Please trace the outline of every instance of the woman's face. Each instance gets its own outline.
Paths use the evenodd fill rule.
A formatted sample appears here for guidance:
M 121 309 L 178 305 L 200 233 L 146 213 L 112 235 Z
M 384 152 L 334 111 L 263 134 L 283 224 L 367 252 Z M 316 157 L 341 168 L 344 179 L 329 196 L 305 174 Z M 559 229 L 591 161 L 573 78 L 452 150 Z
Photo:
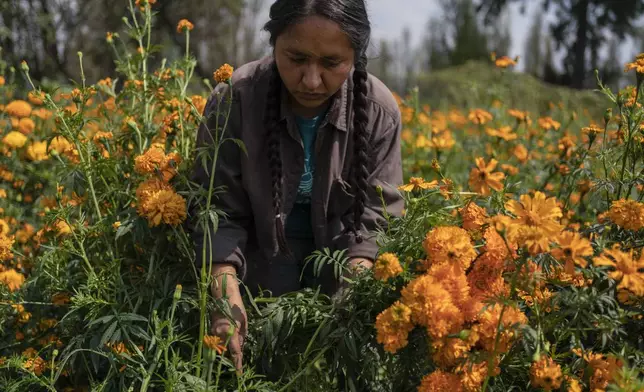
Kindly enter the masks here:
M 275 45 L 275 59 L 281 78 L 292 98 L 296 109 L 300 108 L 309 110 L 318 108 L 325 104 L 327 100 L 337 92 L 348 77 L 354 63 L 354 51 L 348 38 L 339 25 L 334 22 L 319 16 L 309 16 L 284 31 L 277 39 Z

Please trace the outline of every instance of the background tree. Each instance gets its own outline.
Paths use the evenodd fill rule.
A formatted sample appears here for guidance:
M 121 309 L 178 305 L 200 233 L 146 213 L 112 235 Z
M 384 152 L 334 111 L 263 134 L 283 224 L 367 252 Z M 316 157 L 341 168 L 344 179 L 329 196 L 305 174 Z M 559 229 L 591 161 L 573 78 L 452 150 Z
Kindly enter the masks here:
M 536 11 L 528 36 L 525 43 L 525 47 L 522 64 L 525 72 L 536 77 L 542 77 L 544 69 L 544 35 L 542 30 L 543 20 L 543 13 L 540 11 Z
M 542 4 L 545 11 L 553 10 L 557 16 L 555 21 L 549 25 L 557 48 L 565 50 L 564 65 L 566 75 L 565 79 L 569 78 L 571 86 L 577 88 L 583 88 L 590 73 L 588 67 L 588 53 L 598 49 L 606 40 L 606 33 L 610 32 L 621 40 L 635 32 L 633 23 L 644 13 L 644 1 L 640 0 L 619 1 L 611 0 L 543 0 Z M 483 14 L 488 23 L 494 21 L 507 4 L 520 1 L 525 6 L 526 0 L 478 0 L 477 11 Z

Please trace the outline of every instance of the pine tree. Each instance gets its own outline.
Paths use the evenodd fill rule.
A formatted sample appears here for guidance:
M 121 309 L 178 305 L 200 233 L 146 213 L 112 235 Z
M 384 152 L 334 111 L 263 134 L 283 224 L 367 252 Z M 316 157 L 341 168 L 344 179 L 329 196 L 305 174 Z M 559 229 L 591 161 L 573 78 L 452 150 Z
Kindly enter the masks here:
M 450 52 L 450 61 L 451 65 L 460 65 L 470 60 L 483 60 L 489 57 L 487 37 L 481 29 L 479 25 L 473 5 L 472 0 L 461 0 L 458 4 L 458 13 L 455 22 L 455 31 L 453 39 L 453 48 Z
M 524 71 L 527 73 L 537 77 L 542 77 L 543 75 L 545 62 L 543 44 L 544 36 L 542 32 L 543 14 L 539 9 L 535 14 L 535 15 L 529 34 L 526 40 L 524 51 L 522 64 L 524 65 Z M 550 56 L 552 56 L 551 49 L 550 51 Z

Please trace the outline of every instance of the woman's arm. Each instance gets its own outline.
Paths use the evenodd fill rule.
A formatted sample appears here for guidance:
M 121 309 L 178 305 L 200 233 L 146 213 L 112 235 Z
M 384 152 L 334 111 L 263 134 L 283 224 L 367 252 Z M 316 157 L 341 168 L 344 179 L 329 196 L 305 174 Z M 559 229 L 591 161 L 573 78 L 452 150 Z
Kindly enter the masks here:
M 229 84 L 221 83 L 214 90 L 209 99 L 204 112 L 204 120 L 199 127 L 196 144 L 197 154 L 191 180 L 207 192 L 212 182 L 212 189 L 217 191 L 212 196 L 211 207 L 224 213 L 221 219 L 213 214 L 208 217 L 207 223 L 210 228 L 209 237 L 205 231 L 202 223 L 198 222 L 197 212 L 205 208 L 206 196 L 200 199 L 198 205 L 193 205 L 188 226 L 195 244 L 197 266 L 202 267 L 204 247 L 206 252 L 205 263 L 226 264 L 234 266 L 238 276 L 244 278 L 246 267 L 244 252 L 248 236 L 248 231 L 252 224 L 252 217 L 249 199 L 242 183 L 241 166 L 241 148 L 235 143 L 227 141 L 219 148 L 215 170 L 212 172 L 213 148 L 215 136 L 239 139 L 241 113 L 239 99 L 234 90 L 231 98 Z M 230 104 L 230 114 L 226 125 L 226 119 Z M 214 228 L 213 218 L 218 224 Z
M 385 202 L 387 216 L 400 216 L 404 207 L 404 201 L 397 188 L 403 181 L 400 140 L 401 134 L 401 123 L 399 115 L 393 117 L 387 114 L 382 113 L 372 128 L 374 133 L 370 143 L 371 149 L 370 160 L 373 166 L 368 179 L 367 199 L 365 203 L 365 210 L 361 219 L 361 229 L 364 240 L 360 243 L 356 243 L 353 233 L 344 233 L 337 235 L 334 239 L 334 245 L 339 249 L 348 249 L 347 255 L 351 265 L 359 265 L 369 268 L 378 251 L 376 236 L 373 232 L 379 228 L 386 228 L 385 210 L 378 191 L 379 186 L 382 190 L 382 197 Z M 352 220 L 353 210 L 350 208 L 342 219 L 344 223 Z

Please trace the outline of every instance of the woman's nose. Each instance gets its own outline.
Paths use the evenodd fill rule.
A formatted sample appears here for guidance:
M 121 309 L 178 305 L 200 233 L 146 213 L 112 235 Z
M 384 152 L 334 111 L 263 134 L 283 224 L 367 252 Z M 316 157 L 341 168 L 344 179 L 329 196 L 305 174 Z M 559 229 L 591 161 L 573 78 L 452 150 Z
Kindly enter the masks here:
M 302 80 L 303 85 L 310 91 L 314 91 L 318 89 L 318 88 L 322 82 L 321 74 L 319 68 L 316 64 L 310 64 L 305 67 L 303 75 Z

